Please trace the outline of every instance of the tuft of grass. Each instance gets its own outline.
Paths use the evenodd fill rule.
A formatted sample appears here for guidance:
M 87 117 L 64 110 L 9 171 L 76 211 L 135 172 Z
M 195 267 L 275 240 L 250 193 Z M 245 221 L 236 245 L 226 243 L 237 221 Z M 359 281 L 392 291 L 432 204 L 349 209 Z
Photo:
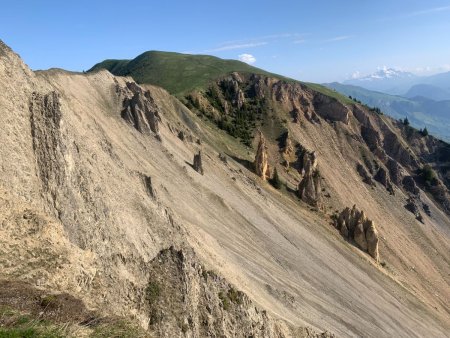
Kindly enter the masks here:
M 230 305 L 231 305 L 230 301 L 226 294 L 221 291 L 220 291 L 218 295 L 219 299 L 221 300 L 223 309 L 227 311 L 230 309 Z
M 149 303 L 152 304 L 156 302 L 160 296 L 161 292 L 161 288 L 158 282 L 154 281 L 150 281 L 146 289 L 146 297 Z
M 57 299 L 55 295 L 46 295 L 40 299 L 40 305 L 45 308 L 54 306 L 55 304 Z
M 26 315 L 20 315 L 10 326 L 6 327 L 0 327 L 0 338 L 60 338 L 64 337 L 62 327 L 52 324 L 42 320 L 34 319 Z M 15 312 L 12 316 L 17 315 Z
M 33 328 L 0 328 L 0 338 L 31 338 L 46 337 L 42 335 L 35 329 Z
M 306 82 L 303 84 L 305 85 L 311 89 L 318 92 L 330 97 L 334 98 L 342 103 L 347 104 L 352 104 L 356 103 L 353 100 L 346 96 L 334 90 L 319 84 Z
M 122 319 L 118 319 L 111 323 L 104 324 L 97 326 L 91 334 L 89 338 L 135 338 L 148 337 L 148 335 L 143 329 L 138 326 Z
M 228 291 L 227 295 L 231 302 L 236 303 L 234 304 L 242 305 L 243 303 L 243 296 L 244 296 L 243 292 L 239 291 L 232 287 L 228 290 Z

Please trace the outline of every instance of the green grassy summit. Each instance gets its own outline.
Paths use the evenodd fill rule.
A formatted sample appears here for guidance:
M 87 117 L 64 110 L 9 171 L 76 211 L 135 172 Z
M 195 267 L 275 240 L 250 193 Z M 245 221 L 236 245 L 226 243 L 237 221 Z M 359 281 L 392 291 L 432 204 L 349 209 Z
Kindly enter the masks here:
M 152 51 L 148 51 L 131 60 L 106 60 L 93 66 L 89 71 L 94 71 L 100 69 L 106 69 L 115 75 L 126 76 L 131 76 L 139 83 L 144 83 L 158 85 L 168 90 L 171 94 L 182 95 L 199 88 L 206 88 L 210 82 L 220 77 L 233 72 L 243 72 L 274 76 L 278 78 L 284 78 L 281 76 L 275 75 L 237 60 L 225 60 L 213 56 L 203 55 L 193 55 L 169 52 Z

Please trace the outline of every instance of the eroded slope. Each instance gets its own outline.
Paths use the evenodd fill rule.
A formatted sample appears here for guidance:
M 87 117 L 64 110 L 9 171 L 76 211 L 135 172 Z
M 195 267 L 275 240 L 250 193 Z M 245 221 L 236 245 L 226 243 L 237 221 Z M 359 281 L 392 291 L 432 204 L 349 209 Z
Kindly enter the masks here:
M 78 295 L 91 307 L 116 315 L 132 315 L 157 336 L 221 334 L 228 336 L 314 336 L 312 332 L 298 328 L 307 325 L 343 336 L 444 336 L 448 329 L 448 217 L 424 194 L 433 217 L 425 216 L 425 224 L 418 222 L 402 205 L 406 196 L 401 188 L 392 196 L 378 183 L 373 189 L 364 183 L 356 170 L 360 147 L 373 154 L 361 134 L 361 124 L 354 111 L 310 90 L 306 92 L 307 115 L 299 106 L 295 125 L 292 110 L 282 99 L 287 95 L 298 100 L 302 90 L 279 82 L 279 99 L 267 96 L 274 108 L 272 123 L 261 127 L 268 141 L 269 158 L 293 191 L 280 192 L 258 178 L 246 165 L 254 160 L 254 152 L 210 122 L 197 116 L 159 87 L 137 87 L 130 78 L 118 78 L 105 71 L 84 75 L 55 70 L 32 74 L 7 47 L 2 46 L 0 69 L 2 119 L 6 127 L 0 131 L 2 139 L 8 140 L 2 148 L 0 181 L 10 200 L 25 201 L 52 219 L 64 245 L 84 259 L 77 260 L 72 252 L 60 252 L 69 261 L 67 269 L 43 278 L 49 286 Z M 284 169 L 277 139 L 285 124 L 292 141 L 308 151 L 316 151 L 320 173 L 328 196 L 323 211 L 314 211 L 295 198 L 295 190 L 302 175 L 296 167 L 297 156 L 293 155 L 290 172 Z M 377 225 L 381 237 L 380 254 L 388 269 L 380 267 L 368 255 L 346 242 L 330 222 L 332 212 L 356 203 Z M 30 264 L 31 258 L 26 256 L 22 261 L 28 272 L 22 275 L 14 265 L 5 270 L 5 277 L 23 279 L 36 284 L 37 268 Z M 20 235 L 21 221 L 1 229 L 34 253 L 27 236 Z M 203 176 L 191 167 L 193 156 L 201 149 Z M 37 236 L 34 243 L 54 249 L 59 247 Z M 186 261 L 180 258 L 180 252 L 190 253 L 193 247 L 196 256 Z M 152 301 L 152 284 L 156 279 L 159 291 Z M 249 98 L 243 93 L 232 105 Z M 219 275 L 212 286 L 208 276 Z M 248 294 L 241 304 L 239 291 Z M 204 277 L 202 271 L 216 271 Z M 57 231 L 46 226 L 51 235 Z M 226 299 L 232 303 L 227 310 Z

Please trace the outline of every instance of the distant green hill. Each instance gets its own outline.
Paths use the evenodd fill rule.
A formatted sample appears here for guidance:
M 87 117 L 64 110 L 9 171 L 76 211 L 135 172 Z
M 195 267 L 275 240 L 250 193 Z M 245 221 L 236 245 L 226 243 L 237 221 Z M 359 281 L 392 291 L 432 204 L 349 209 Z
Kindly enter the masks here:
M 93 71 L 104 68 L 116 75 L 125 76 L 131 76 L 139 83 L 144 83 L 157 85 L 164 88 L 174 95 L 183 95 L 194 89 L 206 87 L 208 83 L 222 76 L 236 71 L 274 76 L 280 78 L 284 77 L 270 73 L 237 60 L 225 60 L 213 56 L 203 55 L 193 55 L 169 52 L 152 51 L 148 51 L 131 60 L 106 60 L 93 66 L 89 71 Z
M 445 140 L 450 141 L 450 101 L 436 101 L 420 97 L 409 98 L 373 91 L 360 87 L 352 85 L 348 85 L 334 82 L 326 85 L 327 87 L 346 96 L 351 96 L 372 107 L 378 107 L 385 113 L 397 119 L 407 117 L 413 126 L 420 129 L 426 127 L 433 134 Z

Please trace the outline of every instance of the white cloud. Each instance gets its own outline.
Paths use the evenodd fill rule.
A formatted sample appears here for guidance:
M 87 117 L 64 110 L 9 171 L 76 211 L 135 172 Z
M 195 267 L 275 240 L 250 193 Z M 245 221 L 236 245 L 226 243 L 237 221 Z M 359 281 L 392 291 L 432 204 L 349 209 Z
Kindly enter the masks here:
M 450 6 L 443 6 L 441 7 L 436 7 L 423 10 L 409 13 L 404 16 L 409 17 L 410 17 L 422 15 L 439 12 L 445 11 L 449 11 L 450 10 Z
M 337 36 L 333 38 L 326 40 L 324 41 L 327 42 L 333 42 L 346 40 L 352 38 L 352 36 L 348 35 L 343 35 L 341 36 Z
M 439 7 L 434 7 L 418 11 L 406 13 L 395 16 L 388 17 L 377 20 L 379 22 L 383 22 L 401 19 L 410 18 L 418 16 L 426 15 L 430 14 L 443 12 L 448 11 L 450 11 L 450 6 L 443 6 Z
M 289 39 L 294 39 L 294 43 L 300 43 L 304 42 L 303 37 L 309 34 L 287 33 L 281 34 L 274 34 L 245 39 L 224 42 L 217 45 L 217 47 L 203 51 L 208 53 L 239 49 L 252 48 L 267 45 L 267 44 Z
M 220 47 L 208 50 L 205 52 L 214 52 L 230 50 L 238 49 L 251 48 L 265 45 L 268 43 L 263 41 L 262 41 L 260 42 L 255 42 L 238 44 L 234 44 L 224 45 Z
M 353 79 L 357 79 L 361 77 L 361 75 L 360 71 L 356 71 L 352 73 L 351 78 Z
M 450 71 L 450 64 L 442 64 L 444 65 L 436 66 L 421 66 L 410 70 L 410 71 L 419 75 L 430 75 Z
M 296 39 L 298 40 L 294 40 L 293 43 L 296 44 L 301 44 L 307 41 L 304 39 Z
M 256 58 L 253 55 L 245 53 L 244 54 L 240 54 L 238 57 L 240 61 L 250 64 L 252 64 L 256 62 Z
M 222 43 L 218 45 L 218 48 L 228 45 L 242 44 L 255 43 L 263 41 L 265 42 L 268 41 L 277 41 L 281 39 L 297 38 L 301 38 L 306 34 L 292 33 L 284 33 L 282 34 L 273 34 L 262 36 L 245 39 L 227 41 Z

